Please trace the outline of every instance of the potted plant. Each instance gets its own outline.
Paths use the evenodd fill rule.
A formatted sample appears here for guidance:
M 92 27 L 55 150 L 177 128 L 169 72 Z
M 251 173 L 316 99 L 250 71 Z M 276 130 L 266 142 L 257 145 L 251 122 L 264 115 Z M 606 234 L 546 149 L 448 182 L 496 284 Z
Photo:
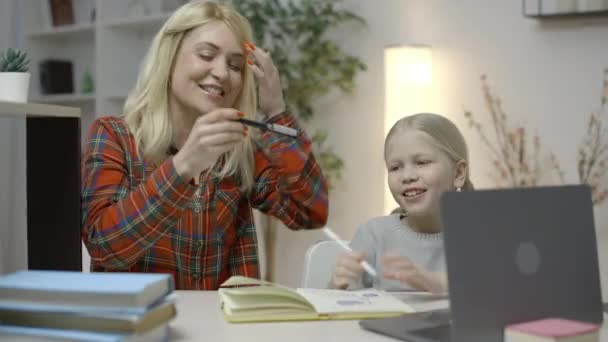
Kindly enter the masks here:
M 0 54 L 0 101 L 21 102 L 27 102 L 30 78 L 30 74 L 28 71 L 29 60 L 26 53 L 16 49 L 8 48 L 4 53 Z
M 314 101 L 334 91 L 349 94 L 355 89 L 355 81 L 357 74 L 367 68 L 361 59 L 344 51 L 330 33 L 344 26 L 351 30 L 360 25 L 365 25 L 365 19 L 344 8 L 339 0 L 301 0 L 297 1 L 261 0 L 222 0 L 232 5 L 250 21 L 253 28 L 255 43 L 269 52 L 282 77 L 283 91 L 287 104 L 299 118 L 306 122 L 315 116 Z M 325 143 L 329 133 L 323 129 L 317 129 L 312 135 L 316 156 L 331 187 L 341 178 L 344 167 L 343 160 Z

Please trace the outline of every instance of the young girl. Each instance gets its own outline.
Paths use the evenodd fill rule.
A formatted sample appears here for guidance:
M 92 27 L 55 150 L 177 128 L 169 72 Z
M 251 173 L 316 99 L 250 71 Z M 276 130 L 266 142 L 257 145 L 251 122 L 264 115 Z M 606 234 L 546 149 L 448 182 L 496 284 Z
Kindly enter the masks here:
M 397 213 L 373 219 L 360 227 L 351 242 L 351 247 L 355 252 L 342 254 L 337 260 L 331 283 L 332 287 L 344 289 L 371 287 L 388 290 L 417 290 L 442 293 L 448 290 L 441 230 L 439 200 L 443 191 L 458 190 L 474 190 L 468 175 L 468 160 L 466 143 L 458 128 L 448 119 L 440 115 L 424 113 L 401 118 L 390 130 L 385 141 L 384 153 L 388 174 L 388 183 L 392 194 L 400 207 Z M 364 259 L 376 267 L 378 276 L 373 278 L 363 270 L 360 262 Z

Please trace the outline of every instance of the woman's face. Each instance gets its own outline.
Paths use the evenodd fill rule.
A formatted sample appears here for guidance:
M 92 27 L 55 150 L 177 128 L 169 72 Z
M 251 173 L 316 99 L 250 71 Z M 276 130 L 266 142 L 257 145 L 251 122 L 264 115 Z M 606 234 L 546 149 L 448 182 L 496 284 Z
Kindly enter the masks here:
M 217 108 L 234 107 L 243 85 L 243 71 L 245 67 L 246 59 L 244 55 L 244 49 L 230 29 L 222 21 L 213 21 L 190 31 L 184 38 L 175 58 L 175 64 L 171 78 L 170 101 L 179 106 L 183 112 L 194 112 L 197 116 L 205 114 Z

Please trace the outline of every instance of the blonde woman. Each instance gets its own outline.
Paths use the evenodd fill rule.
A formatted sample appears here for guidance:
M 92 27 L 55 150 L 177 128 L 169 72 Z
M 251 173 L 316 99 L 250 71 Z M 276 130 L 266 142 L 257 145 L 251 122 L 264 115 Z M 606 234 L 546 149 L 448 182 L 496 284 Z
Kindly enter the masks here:
M 399 206 L 391 215 L 372 219 L 360 227 L 351 242 L 351 248 L 358 252 L 346 253 L 338 257 L 330 286 L 344 289 L 349 288 L 374 287 L 389 290 L 418 290 L 439 293 L 447 292 L 447 280 L 445 266 L 445 257 L 441 232 L 439 201 L 441 194 L 446 191 L 474 190 L 468 174 L 468 155 L 466 143 L 458 128 L 448 119 L 437 114 L 423 113 L 402 118 L 390 129 L 385 142 L 384 153 L 388 176 L 388 184 L 392 194 Z M 366 260 L 378 269 L 375 279 L 362 271 L 361 260 Z
M 173 274 L 177 289 L 213 290 L 233 274 L 259 278 L 259 265 L 255 228 L 252 216 L 252 207 L 281 219 L 291 229 L 315 228 L 325 225 L 328 212 L 327 183 L 311 152 L 311 141 L 285 106 L 278 73 L 268 53 L 253 45 L 250 25 L 246 19 L 229 7 L 205 1 L 192 1 L 180 8 L 167 20 L 154 39 L 134 89 L 126 101 L 123 117 L 104 117 L 96 119 L 89 130 L 83 156 L 82 237 L 91 256 L 91 271 L 165 272 Z M 253 118 L 257 111 L 266 122 L 289 126 L 299 132 L 295 139 L 270 132 L 253 132 L 237 120 L 242 117 Z M 256 101 L 256 82 L 259 93 L 259 105 Z

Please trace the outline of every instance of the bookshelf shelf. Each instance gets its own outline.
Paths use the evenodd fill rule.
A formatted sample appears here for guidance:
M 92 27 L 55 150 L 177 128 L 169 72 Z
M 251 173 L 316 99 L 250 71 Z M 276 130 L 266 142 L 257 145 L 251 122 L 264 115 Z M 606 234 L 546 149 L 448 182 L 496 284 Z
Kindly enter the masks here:
M 87 23 L 89 24 L 79 24 L 62 26 L 46 30 L 36 31 L 26 34 L 26 38 L 37 39 L 62 39 L 78 37 L 88 37 L 93 38 L 95 31 L 95 24 Z
M 136 30 L 145 30 L 156 29 L 160 27 L 165 20 L 169 17 L 170 13 L 161 13 L 163 14 L 152 15 L 141 17 L 130 17 L 112 20 L 102 24 L 111 29 Z

